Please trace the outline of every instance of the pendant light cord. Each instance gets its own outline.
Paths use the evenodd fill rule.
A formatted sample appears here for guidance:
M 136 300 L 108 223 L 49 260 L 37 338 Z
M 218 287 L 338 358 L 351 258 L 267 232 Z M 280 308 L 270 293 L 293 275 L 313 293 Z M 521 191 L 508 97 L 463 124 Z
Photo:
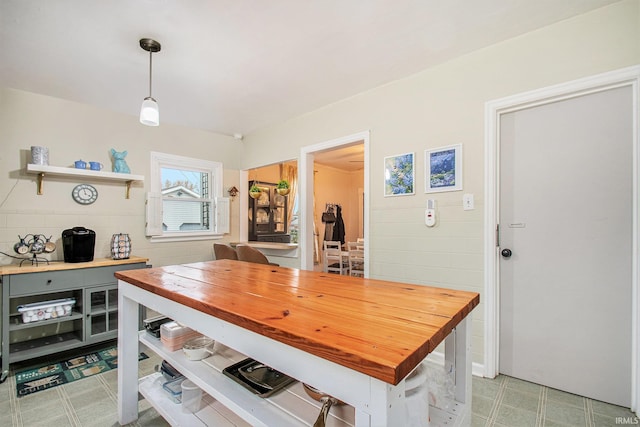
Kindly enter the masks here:
M 150 56 L 150 60 L 149 62 L 150 66 L 149 67 L 149 97 L 152 98 L 152 54 L 151 49 L 149 52 Z

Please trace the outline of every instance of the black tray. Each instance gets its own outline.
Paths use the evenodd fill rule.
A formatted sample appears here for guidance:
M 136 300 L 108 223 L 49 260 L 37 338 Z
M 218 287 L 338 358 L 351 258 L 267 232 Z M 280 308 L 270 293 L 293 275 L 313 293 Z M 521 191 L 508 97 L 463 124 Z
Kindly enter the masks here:
M 173 320 L 165 316 L 158 316 L 151 318 L 144 320 L 144 326 L 148 333 L 157 338 L 160 338 L 160 329 L 162 324 L 172 321 Z
M 229 377 L 252 392 L 262 397 L 267 397 L 284 388 L 296 380 L 288 376 L 251 358 L 247 358 L 224 369 L 223 374 Z

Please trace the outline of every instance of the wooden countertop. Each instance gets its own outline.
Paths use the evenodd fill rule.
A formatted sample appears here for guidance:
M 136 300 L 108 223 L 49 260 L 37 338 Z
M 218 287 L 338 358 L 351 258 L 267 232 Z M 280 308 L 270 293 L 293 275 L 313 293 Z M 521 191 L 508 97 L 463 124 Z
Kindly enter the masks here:
M 13 264 L 11 265 L 0 266 L 0 275 L 20 274 L 49 271 L 70 270 L 74 269 L 99 267 L 147 262 L 148 258 L 134 256 L 130 256 L 128 259 L 116 260 L 109 258 L 97 258 L 90 262 L 74 263 L 66 263 L 62 261 L 52 261 L 48 264 L 45 262 L 40 262 L 39 265 L 32 265 L 28 260 L 21 266 Z
M 330 274 L 228 260 L 214 261 L 120 272 L 115 273 L 116 277 L 140 288 L 260 334 L 394 385 L 398 384 L 419 363 L 427 356 L 480 301 L 477 293 Z

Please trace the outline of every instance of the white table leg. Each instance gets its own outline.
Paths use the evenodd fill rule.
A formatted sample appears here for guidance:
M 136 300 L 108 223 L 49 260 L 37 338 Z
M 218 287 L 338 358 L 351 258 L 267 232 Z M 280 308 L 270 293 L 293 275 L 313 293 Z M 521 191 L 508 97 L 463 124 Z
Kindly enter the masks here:
M 129 423 L 138 419 L 138 325 L 138 317 L 139 307 L 138 303 L 126 297 L 122 287 L 132 286 L 119 280 L 118 308 L 118 420 L 121 425 Z
M 401 381 L 398 385 L 394 386 L 375 379 L 371 377 L 371 400 L 370 407 L 365 411 L 356 409 L 356 416 L 355 423 L 356 427 L 367 426 L 401 426 L 406 425 L 405 392 L 405 380 Z
M 468 329 L 471 324 L 471 315 L 466 316 L 445 339 L 445 369 L 448 371 L 453 368 L 455 389 L 454 396 L 455 401 L 464 404 L 465 412 L 457 414 L 459 423 L 455 425 L 469 425 L 471 418 L 472 392 L 472 376 L 471 335 Z

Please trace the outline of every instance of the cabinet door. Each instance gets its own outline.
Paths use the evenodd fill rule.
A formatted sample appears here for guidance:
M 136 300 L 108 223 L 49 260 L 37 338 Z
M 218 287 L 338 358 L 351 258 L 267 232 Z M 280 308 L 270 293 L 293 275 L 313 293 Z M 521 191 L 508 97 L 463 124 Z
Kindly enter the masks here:
M 270 205 L 270 196 L 271 188 L 270 186 L 262 185 L 258 185 L 262 191 L 259 198 L 255 200 L 258 207 L 265 207 L 268 209 Z
M 270 207 L 271 207 L 271 186 L 259 185 L 262 191 L 260 198 L 256 199 L 255 220 L 255 234 L 258 235 L 272 232 L 271 218 L 272 214 Z
M 87 288 L 85 295 L 86 299 L 85 303 L 86 317 L 86 330 L 85 340 L 88 342 L 98 342 L 110 336 L 117 337 L 117 305 L 118 301 L 117 292 L 118 292 L 117 285 L 109 285 L 101 287 Z
M 272 200 L 273 198 L 272 214 L 273 226 L 272 231 L 275 233 L 286 233 L 287 223 L 287 197 L 282 195 L 278 194 L 276 189 L 274 187 Z
M 271 233 L 272 231 L 271 214 L 271 191 L 272 187 L 263 183 L 259 183 L 254 181 L 250 181 L 248 186 L 257 185 L 262 191 L 258 199 L 249 198 L 249 240 L 257 240 L 257 236 Z

